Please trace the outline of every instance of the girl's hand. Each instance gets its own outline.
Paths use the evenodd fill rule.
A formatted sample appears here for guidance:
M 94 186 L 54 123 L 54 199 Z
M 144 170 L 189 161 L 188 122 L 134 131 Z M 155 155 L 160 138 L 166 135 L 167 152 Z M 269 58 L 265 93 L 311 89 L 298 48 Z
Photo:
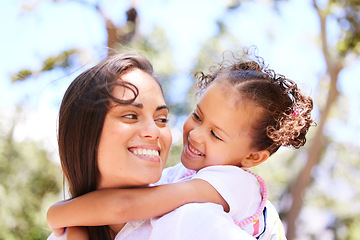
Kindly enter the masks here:
M 58 237 L 62 236 L 64 234 L 65 230 L 65 228 L 53 228 L 51 229 L 55 236 Z

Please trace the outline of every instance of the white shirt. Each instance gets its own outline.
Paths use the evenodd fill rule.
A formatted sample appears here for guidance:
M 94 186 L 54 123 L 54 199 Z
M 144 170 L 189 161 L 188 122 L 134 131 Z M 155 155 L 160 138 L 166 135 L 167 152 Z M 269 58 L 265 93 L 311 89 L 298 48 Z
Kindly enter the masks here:
M 153 240 L 176 240 L 195 239 L 199 240 L 238 239 L 255 239 L 235 224 L 234 219 L 239 221 L 247 218 L 253 215 L 259 207 L 261 200 L 259 189 L 256 178 L 249 173 L 235 166 L 212 166 L 204 168 L 196 173 L 187 169 L 181 164 L 177 164 L 176 166 L 165 169 L 160 180 L 156 185 L 188 180 L 194 178 L 202 179 L 210 183 L 222 196 L 226 200 L 230 207 L 229 214 L 225 213 L 222 206 L 214 203 L 195 203 L 187 204 L 161 217 L 138 221 L 128 222 L 124 227 L 117 235 L 115 240 L 146 239 Z
M 188 240 L 195 239 L 199 240 L 240 239 L 255 239 L 235 224 L 232 216 L 224 211 L 222 206 L 214 203 L 191 203 L 183 206 L 163 216 L 162 217 L 128 222 L 117 235 L 115 240 L 140 240 L 144 239 L 155 240 Z M 171 183 L 182 179 L 188 175 L 194 174 L 180 164 L 164 170 L 162 177 L 157 184 Z M 275 210 L 268 201 L 267 205 L 270 204 L 272 215 L 271 224 L 266 224 L 268 225 L 266 233 L 263 237 L 273 235 L 272 229 L 277 229 L 282 226 L 281 222 Z M 203 177 L 202 179 L 211 181 L 215 186 L 217 181 L 209 180 L 206 171 L 198 171 L 198 176 Z M 58 238 L 52 234 L 47 240 L 59 240 L 66 239 L 66 232 L 62 237 Z M 231 197 L 223 197 L 229 199 L 230 211 L 235 210 L 231 209 L 232 203 Z M 222 197 L 232 193 L 221 190 Z M 283 235 L 280 239 L 286 239 Z M 236 203 L 236 198 L 233 199 Z
M 236 225 L 230 215 L 225 213 L 221 205 L 210 203 L 190 203 L 192 204 L 187 204 L 161 217 L 139 221 L 128 222 L 124 227 L 117 235 L 115 240 L 136 240 L 140 239 L 159 240 L 231 240 L 236 239 L 251 240 L 255 239 L 248 234 Z
M 234 221 L 241 221 L 250 217 L 256 213 L 259 208 L 262 199 L 259 185 L 257 179 L 251 174 L 236 166 L 209 166 L 198 171 L 193 177 L 195 179 L 201 179 L 206 181 L 211 184 L 224 199 L 230 207 L 229 215 L 233 218 Z

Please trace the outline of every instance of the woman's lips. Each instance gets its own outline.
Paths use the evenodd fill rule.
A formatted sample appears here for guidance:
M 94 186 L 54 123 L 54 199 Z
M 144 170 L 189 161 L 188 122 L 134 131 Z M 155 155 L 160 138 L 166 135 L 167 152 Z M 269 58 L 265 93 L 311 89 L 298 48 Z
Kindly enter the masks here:
M 139 158 L 147 161 L 158 162 L 160 162 L 160 151 L 151 147 L 152 148 L 140 147 L 132 147 L 128 150 Z

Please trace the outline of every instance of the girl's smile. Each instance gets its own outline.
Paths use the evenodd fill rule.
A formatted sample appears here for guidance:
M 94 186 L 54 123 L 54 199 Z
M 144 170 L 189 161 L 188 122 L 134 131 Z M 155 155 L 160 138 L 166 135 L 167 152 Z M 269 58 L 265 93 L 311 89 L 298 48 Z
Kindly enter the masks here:
M 199 157 L 203 157 L 206 155 L 199 150 L 193 145 L 189 142 L 191 141 L 189 139 L 188 142 L 186 146 L 184 146 L 184 148 L 185 154 L 186 154 L 190 157 L 194 158 Z
M 245 160 L 255 150 L 251 148 L 252 141 L 251 134 L 252 121 L 256 121 L 258 115 L 257 106 L 249 105 L 242 101 L 237 101 L 234 92 L 225 91 L 224 84 L 216 82 L 209 86 L 200 99 L 195 110 L 187 119 L 184 125 L 183 132 L 183 148 L 181 160 L 185 167 L 189 169 L 198 170 L 204 167 L 214 165 L 233 165 L 242 167 Z

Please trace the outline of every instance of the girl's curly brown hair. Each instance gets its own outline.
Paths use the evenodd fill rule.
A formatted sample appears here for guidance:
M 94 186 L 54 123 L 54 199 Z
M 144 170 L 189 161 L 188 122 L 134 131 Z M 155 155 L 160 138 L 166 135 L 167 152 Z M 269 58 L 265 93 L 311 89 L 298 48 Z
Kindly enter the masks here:
M 249 60 L 250 53 L 247 49 L 240 58 L 236 57 L 232 54 L 234 61 L 225 60 L 217 65 L 210 68 L 210 74 L 205 74 L 201 72 L 196 73 L 198 93 L 201 95 L 206 88 L 214 81 L 230 84 L 238 93 L 239 99 L 243 100 L 250 101 L 262 109 L 262 115 L 252 125 L 253 147 L 259 150 L 267 150 L 272 154 L 276 152 L 280 146 L 285 146 L 292 147 L 297 149 L 305 144 L 306 140 L 306 135 L 309 129 L 313 124 L 313 120 L 311 116 L 311 112 L 313 108 L 313 102 L 311 97 L 304 95 L 300 90 L 295 82 L 282 75 L 274 73 L 275 71 L 267 67 L 261 57 L 255 56 L 254 60 Z

